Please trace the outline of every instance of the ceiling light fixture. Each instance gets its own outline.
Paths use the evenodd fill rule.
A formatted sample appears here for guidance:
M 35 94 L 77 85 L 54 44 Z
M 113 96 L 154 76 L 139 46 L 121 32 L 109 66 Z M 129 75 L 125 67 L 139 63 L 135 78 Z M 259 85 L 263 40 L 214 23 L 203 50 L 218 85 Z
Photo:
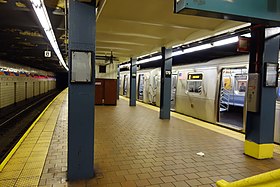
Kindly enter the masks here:
M 251 37 L 251 33 L 247 33 L 240 36 L 245 37 L 251 38 L 249 37 Z
M 221 46 L 233 43 L 238 42 L 238 36 L 234 36 L 236 37 L 233 37 L 217 41 L 212 44 L 215 46 Z
M 136 62 L 137 66 L 139 64 L 141 64 L 149 62 L 158 60 L 162 59 L 162 57 L 160 54 L 159 56 L 155 56 L 150 58 L 144 59 Z
M 213 47 L 213 45 L 209 44 L 202 44 L 204 45 L 200 45 L 195 47 L 188 48 L 183 51 L 184 55 L 186 53 L 189 53 L 203 50 L 208 49 Z
M 32 6 L 45 32 L 47 37 L 50 42 L 52 47 L 58 58 L 60 62 L 60 64 L 62 64 L 67 71 L 69 70 L 62 56 L 57 43 L 52 27 L 47 13 L 46 8 L 43 2 L 43 0 L 30 0 L 32 4 Z

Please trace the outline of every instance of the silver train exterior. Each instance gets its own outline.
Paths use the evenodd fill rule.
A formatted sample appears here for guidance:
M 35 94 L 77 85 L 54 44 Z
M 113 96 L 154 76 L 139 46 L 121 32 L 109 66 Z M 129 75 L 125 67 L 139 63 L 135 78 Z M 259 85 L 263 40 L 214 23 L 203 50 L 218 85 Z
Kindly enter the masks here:
M 6 62 L 0 61 L 0 108 L 2 108 L 32 97 L 45 93 L 56 88 L 56 79 L 54 73 L 40 70 L 19 65 L 13 64 Z
M 171 104 L 171 110 L 196 118 L 212 123 L 223 125 L 223 111 L 227 111 L 230 107 L 234 106 L 242 108 L 241 128 L 239 129 L 244 131 L 245 127 L 246 117 L 246 100 L 245 100 L 247 81 L 248 63 L 249 59 L 248 55 L 240 55 L 242 56 L 229 57 L 212 60 L 206 63 L 199 63 L 172 67 Z M 160 68 L 153 69 L 137 70 L 137 99 L 140 101 L 158 106 L 160 105 Z M 275 142 L 280 143 L 280 89 L 278 86 L 277 91 L 277 95 L 275 119 Z M 120 74 L 119 94 L 124 96 L 129 97 L 129 71 L 122 71 Z

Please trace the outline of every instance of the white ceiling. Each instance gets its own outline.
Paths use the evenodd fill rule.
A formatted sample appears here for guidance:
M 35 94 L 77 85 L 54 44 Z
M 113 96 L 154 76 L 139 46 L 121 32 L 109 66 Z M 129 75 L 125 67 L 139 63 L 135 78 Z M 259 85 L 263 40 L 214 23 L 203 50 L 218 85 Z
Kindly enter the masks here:
M 156 51 L 160 51 L 161 46 L 170 47 L 179 44 L 215 35 L 215 34 L 223 32 L 229 32 L 229 29 L 234 30 L 239 27 L 243 27 L 244 23 L 240 22 L 201 17 L 182 15 L 173 13 L 173 0 L 107 0 L 103 8 L 97 21 L 96 36 L 96 54 L 109 56 L 112 50 L 114 56 L 118 57 L 120 59 L 119 63 L 126 61 L 131 57 L 137 57 L 141 55 L 150 53 Z

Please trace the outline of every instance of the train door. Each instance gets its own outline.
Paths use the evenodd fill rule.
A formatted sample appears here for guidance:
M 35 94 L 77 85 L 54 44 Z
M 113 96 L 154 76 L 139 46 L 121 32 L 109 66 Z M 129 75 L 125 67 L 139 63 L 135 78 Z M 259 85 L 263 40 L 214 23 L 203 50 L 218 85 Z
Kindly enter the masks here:
M 171 85 L 171 110 L 175 110 L 176 102 L 176 97 L 177 81 L 177 74 L 172 74 Z
M 138 99 L 142 101 L 143 101 L 143 97 L 144 85 L 144 74 L 139 74 L 138 85 Z
M 247 68 L 227 68 L 222 70 L 219 97 L 220 95 L 219 104 L 219 109 L 218 122 L 221 124 L 237 130 L 243 130 L 245 122 L 245 117 L 244 119 L 245 114 L 244 110 L 246 110 L 245 106 L 245 99 L 247 84 Z
M 124 75 L 124 79 L 123 82 L 124 80 L 123 85 L 123 95 L 126 96 L 127 95 L 128 81 L 128 76 L 126 75 Z

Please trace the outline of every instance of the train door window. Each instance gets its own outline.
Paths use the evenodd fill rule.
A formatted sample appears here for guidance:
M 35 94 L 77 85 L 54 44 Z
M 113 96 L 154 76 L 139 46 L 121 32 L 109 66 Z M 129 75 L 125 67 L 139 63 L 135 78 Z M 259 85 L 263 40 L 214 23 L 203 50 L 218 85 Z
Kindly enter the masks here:
M 127 88 L 128 84 L 127 86 L 128 82 L 128 78 L 127 75 L 124 75 L 124 79 L 123 82 L 124 80 L 123 85 L 123 95 L 126 96 L 127 94 Z
M 188 76 L 187 80 L 187 84 L 186 91 L 190 93 L 194 93 L 201 94 L 202 92 L 202 86 L 203 74 L 201 73 L 189 73 Z
M 178 75 L 176 74 L 172 74 L 171 85 L 171 110 L 175 110 L 176 101 L 176 97 L 177 81 Z
M 235 76 L 235 92 L 237 92 L 237 94 L 241 94 L 243 93 L 244 95 L 247 87 L 247 75 L 237 74 Z
M 144 86 L 144 74 L 140 74 L 139 76 L 138 83 L 138 98 L 139 100 L 143 100 L 143 96 Z
M 228 75 L 224 75 L 222 79 L 222 88 L 225 90 L 230 90 L 228 91 L 232 90 L 232 84 L 231 77 Z

